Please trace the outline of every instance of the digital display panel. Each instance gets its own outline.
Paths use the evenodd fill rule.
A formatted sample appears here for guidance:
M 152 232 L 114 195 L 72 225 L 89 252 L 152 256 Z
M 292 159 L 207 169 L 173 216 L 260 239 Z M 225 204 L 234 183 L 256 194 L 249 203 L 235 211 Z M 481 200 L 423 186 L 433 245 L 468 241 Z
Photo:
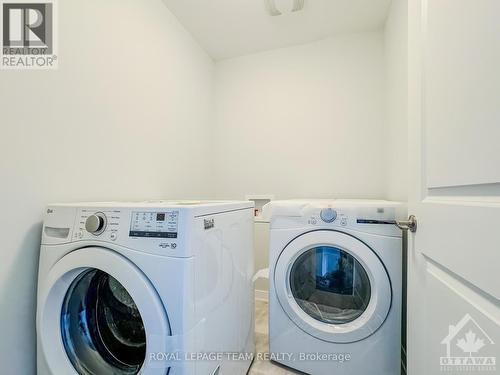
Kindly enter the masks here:
M 133 212 L 132 215 L 129 236 L 132 237 L 159 238 L 177 238 L 178 232 L 178 211 L 169 211 L 167 212 Z

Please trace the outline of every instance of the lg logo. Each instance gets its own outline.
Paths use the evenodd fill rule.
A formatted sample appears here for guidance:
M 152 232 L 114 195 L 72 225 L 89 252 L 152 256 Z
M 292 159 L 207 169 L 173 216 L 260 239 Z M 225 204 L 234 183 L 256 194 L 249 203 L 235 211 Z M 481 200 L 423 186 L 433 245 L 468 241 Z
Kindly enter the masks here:
M 2 5 L 2 67 L 7 68 L 52 68 L 57 58 L 55 55 L 54 30 L 54 6 L 53 2 L 19 3 L 11 0 L 7 2 L 3 0 Z

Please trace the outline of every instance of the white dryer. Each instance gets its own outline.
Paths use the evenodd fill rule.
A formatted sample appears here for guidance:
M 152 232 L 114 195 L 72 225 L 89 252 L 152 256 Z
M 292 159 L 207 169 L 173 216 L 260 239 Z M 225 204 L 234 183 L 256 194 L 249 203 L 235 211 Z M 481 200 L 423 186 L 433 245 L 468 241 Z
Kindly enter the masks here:
M 264 214 L 271 218 L 270 243 L 270 282 L 269 307 L 270 352 L 275 360 L 287 366 L 312 375 L 363 375 L 368 374 L 395 375 L 400 373 L 401 361 L 402 235 L 400 230 L 393 225 L 375 224 L 379 221 L 388 221 L 404 217 L 404 207 L 397 203 L 382 201 L 352 200 L 322 200 L 310 201 L 297 200 L 293 201 L 275 201 L 265 207 Z
M 52 205 L 47 208 L 44 220 L 38 282 L 37 333 L 37 367 L 39 375 L 86 374 L 161 374 L 178 375 L 246 374 L 252 359 L 236 360 L 213 353 L 254 353 L 253 304 L 253 204 L 248 202 L 146 202 L 142 203 L 107 203 Z

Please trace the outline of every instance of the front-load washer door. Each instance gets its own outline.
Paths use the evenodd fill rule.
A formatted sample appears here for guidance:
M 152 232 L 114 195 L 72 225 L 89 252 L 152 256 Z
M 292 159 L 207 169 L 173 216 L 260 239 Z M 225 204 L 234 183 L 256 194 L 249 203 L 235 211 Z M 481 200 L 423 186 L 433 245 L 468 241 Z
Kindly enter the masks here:
M 55 264 L 47 276 L 48 286 L 46 294 L 39 299 L 41 311 L 38 324 L 39 333 L 44 356 L 53 374 L 115 374 L 166 374 L 169 370 L 164 366 L 147 360 L 158 353 L 167 353 L 166 338 L 171 334 L 166 312 L 154 288 L 142 272 L 133 264 L 125 258 L 112 250 L 96 247 L 89 247 L 77 250 L 65 256 Z
M 374 251 L 361 241 L 348 234 L 331 230 L 318 230 L 303 234 L 290 242 L 281 253 L 275 266 L 274 275 L 275 290 L 280 304 L 289 317 L 300 329 L 313 336 L 325 341 L 343 343 L 359 341 L 371 335 L 383 324 L 390 310 L 392 295 L 390 280 L 383 264 Z

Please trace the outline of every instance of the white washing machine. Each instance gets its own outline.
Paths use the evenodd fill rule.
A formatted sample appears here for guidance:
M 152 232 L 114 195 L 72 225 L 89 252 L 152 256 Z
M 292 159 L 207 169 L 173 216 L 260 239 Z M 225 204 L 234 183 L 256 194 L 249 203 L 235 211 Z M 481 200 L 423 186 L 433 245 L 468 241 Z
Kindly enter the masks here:
M 270 242 L 270 276 L 269 311 L 270 351 L 274 360 L 290 367 L 312 375 L 393 375 L 400 374 L 401 362 L 402 237 L 401 231 L 393 225 L 375 224 L 380 221 L 389 221 L 404 218 L 404 206 L 394 202 L 359 200 L 323 200 L 309 201 L 275 201 L 266 206 L 264 214 L 271 219 Z
M 103 203 L 48 206 L 44 220 L 38 282 L 37 337 L 37 367 L 39 375 L 88 374 L 161 374 L 178 375 L 247 374 L 251 358 L 233 358 L 215 353 L 254 353 L 253 284 L 253 202 L 147 202 L 142 203 Z

